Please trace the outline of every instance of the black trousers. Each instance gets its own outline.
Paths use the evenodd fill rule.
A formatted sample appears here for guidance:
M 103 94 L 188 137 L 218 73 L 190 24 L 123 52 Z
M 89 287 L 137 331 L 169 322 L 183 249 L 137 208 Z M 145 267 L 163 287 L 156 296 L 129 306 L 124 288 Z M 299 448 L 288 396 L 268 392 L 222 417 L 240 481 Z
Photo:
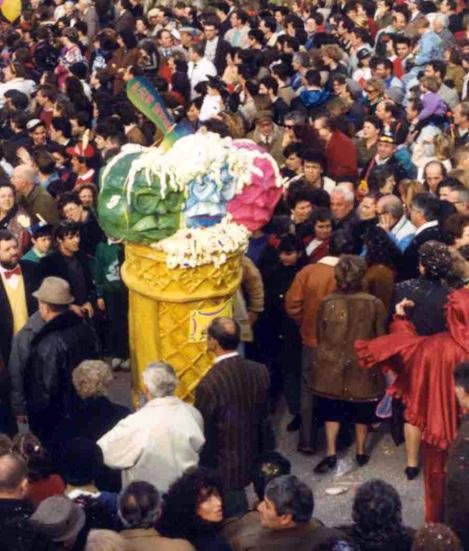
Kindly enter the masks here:
M 128 293 L 125 288 L 121 291 L 117 292 L 104 292 L 104 299 L 107 313 L 106 328 L 106 344 L 108 353 L 111 357 L 120 358 L 125 360 L 129 358 L 128 310 Z
M 301 424 L 299 436 L 298 448 L 306 450 L 314 450 L 316 442 L 317 426 L 317 421 L 314 412 L 314 397 L 307 385 L 308 375 L 312 365 L 314 351 L 315 350 L 303 344 L 301 370 L 301 379 L 300 402 Z

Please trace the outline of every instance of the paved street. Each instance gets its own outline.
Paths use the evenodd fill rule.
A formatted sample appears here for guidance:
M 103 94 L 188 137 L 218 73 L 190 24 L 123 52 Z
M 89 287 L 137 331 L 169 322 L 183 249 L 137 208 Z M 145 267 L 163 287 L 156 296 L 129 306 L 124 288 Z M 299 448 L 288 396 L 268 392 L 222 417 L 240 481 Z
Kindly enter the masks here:
M 285 427 L 291 418 L 286 412 L 276 419 L 276 433 L 278 437 L 278 449 L 292 461 L 293 472 L 307 482 L 313 490 L 316 504 L 315 515 L 327 524 L 339 524 L 350 521 L 353 498 L 357 488 L 362 482 L 374 478 L 381 478 L 394 486 L 400 493 L 403 505 L 403 516 L 405 523 L 413 527 L 419 527 L 423 521 L 423 491 L 422 474 L 416 480 L 408 481 L 404 474 L 405 460 L 405 453 L 404 446 L 396 447 L 385 425 L 378 431 L 372 434 L 369 440 L 370 445 L 369 452 L 371 456 L 370 462 L 363 468 L 356 467 L 354 446 L 351 446 L 345 454 L 340 455 L 339 468 L 349 468 L 348 472 L 342 476 L 337 476 L 333 474 L 317 475 L 313 473 L 313 468 L 324 455 L 325 445 L 324 433 L 320 433 L 320 452 L 312 457 L 301 454 L 296 451 L 297 439 L 297 433 L 287 433 Z M 326 488 L 347 488 L 346 492 L 336 496 L 326 494 Z
M 403 471 L 405 466 L 405 451 L 403 446 L 396 448 L 384 424 L 377 432 L 373 433 L 370 439 L 370 462 L 363 468 L 357 468 L 354 459 L 355 452 L 352 446 L 345 455 L 340 455 L 339 468 L 352 467 L 343 476 L 336 476 L 332 473 L 327 475 L 313 475 L 313 466 L 322 458 L 324 448 L 323 435 L 320 433 L 319 444 L 322 449 L 316 456 L 305 456 L 296 451 L 298 433 L 287 433 L 285 427 L 291 418 L 281 402 L 275 417 L 275 423 L 279 451 L 287 456 L 292 463 L 292 472 L 308 483 L 313 490 L 315 498 L 315 515 L 327 525 L 342 524 L 350 521 L 353 498 L 356 489 L 362 482 L 374 478 L 382 478 L 394 486 L 400 493 L 403 505 L 403 516 L 405 524 L 414 527 L 420 526 L 423 521 L 423 491 L 422 476 L 413 481 L 407 481 Z M 117 373 L 111 392 L 111 398 L 125 405 L 130 405 L 130 374 Z M 326 493 L 326 489 L 338 487 L 347 489 L 345 493 L 333 496 Z

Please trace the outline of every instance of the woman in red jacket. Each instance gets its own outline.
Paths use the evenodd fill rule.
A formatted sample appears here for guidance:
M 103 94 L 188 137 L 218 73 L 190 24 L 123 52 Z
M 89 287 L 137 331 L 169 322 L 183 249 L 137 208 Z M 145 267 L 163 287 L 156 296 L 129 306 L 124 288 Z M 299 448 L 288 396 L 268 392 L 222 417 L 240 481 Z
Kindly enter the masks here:
M 388 392 L 397 397 L 401 398 L 405 406 L 405 419 L 415 430 L 420 432 L 423 445 L 423 461 L 425 488 L 425 521 L 430 522 L 443 522 L 443 513 L 445 470 L 449 448 L 456 437 L 459 412 L 454 389 L 453 372 L 456 365 L 469 359 L 469 289 L 460 289 L 452 293 L 449 297 L 446 309 L 446 316 L 448 331 L 430 336 L 418 336 L 414 326 L 406 317 L 405 310 L 414 304 L 406 298 L 396 306 L 396 315 L 391 326 L 391 334 L 368 341 L 356 341 L 355 346 L 361 367 L 370 368 L 379 363 L 385 362 L 384 366 L 397 372 L 397 378 Z

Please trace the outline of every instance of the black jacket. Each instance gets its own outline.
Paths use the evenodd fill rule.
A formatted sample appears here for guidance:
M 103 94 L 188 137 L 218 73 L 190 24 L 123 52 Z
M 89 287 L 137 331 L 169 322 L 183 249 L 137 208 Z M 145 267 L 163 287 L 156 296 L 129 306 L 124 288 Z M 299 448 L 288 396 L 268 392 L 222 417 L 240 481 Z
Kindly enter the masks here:
M 303 263 L 299 262 L 293 266 L 283 266 L 279 261 L 274 268 L 261 271 L 264 283 L 265 299 L 265 308 L 256 325 L 256 337 L 260 339 L 263 352 L 267 358 L 280 358 L 281 362 L 285 367 L 292 366 L 294 362 L 299 362 L 301 351 L 301 339 L 298 326 L 285 312 L 285 296 L 299 270 L 303 267 Z
M 369 540 L 357 530 L 353 524 L 346 526 L 339 526 L 338 529 L 344 534 L 347 541 L 354 544 L 355 548 L 361 551 L 410 551 L 412 546 L 416 531 L 409 527 L 402 527 L 400 533 L 391 533 L 386 537 L 376 538 L 370 537 Z
M 38 265 L 38 275 L 41 281 L 46 277 L 53 276 L 61 278 L 68 282 L 70 285 L 72 295 L 77 299 L 79 294 L 75 288 L 69 274 L 65 257 L 57 250 L 56 250 L 41 259 Z M 82 267 L 84 275 L 84 281 L 86 288 L 86 299 L 84 302 L 94 300 L 94 287 L 88 257 L 82 252 L 80 251 L 74 255 L 80 263 Z M 82 304 L 77 301 L 76 300 L 77 304 Z
M 391 319 L 395 311 L 395 306 L 405 298 L 411 300 L 415 303 L 414 307 L 408 310 L 407 317 L 414 325 L 418 335 L 427 336 L 447 331 L 445 311 L 445 306 L 448 300 L 448 296 L 451 290 L 446 284 L 436 280 L 432 280 L 420 275 L 419 278 L 409 280 L 400 283 L 396 285 L 393 299 L 389 314 Z
M 419 273 L 418 266 L 418 253 L 420 246 L 428 241 L 433 240 L 445 242 L 444 236 L 439 226 L 437 226 L 426 228 L 415 236 L 404 251 L 398 270 L 400 281 L 418 277 Z
M 218 38 L 218 42 L 215 54 L 214 64 L 216 68 L 218 75 L 222 76 L 227 64 L 226 58 L 227 54 L 231 51 L 231 47 L 229 43 L 220 36 Z M 202 43 L 205 51 L 206 44 L 207 40 L 203 40 Z
M 34 510 L 32 505 L 29 501 L 14 499 L 0 499 L 0 548 L 6 551 L 54 551 L 56 548 L 54 544 L 44 536 L 30 523 L 29 519 Z
M 25 371 L 24 378 L 25 392 L 28 414 L 52 410 L 60 416 L 71 414 L 76 397 L 71 378 L 72 372 L 83 360 L 99 358 L 100 346 L 97 335 L 91 325 L 71 311 L 67 311 L 48 322 L 34 338 L 31 344 L 31 351 Z
M 278 97 L 272 104 L 272 110 L 274 122 L 278 125 L 283 125 L 285 115 L 290 111 L 290 108 L 286 102 L 282 98 Z
M 2 278 L 0 278 L 0 352 L 6 366 L 9 359 L 13 334 L 13 317 L 11 309 L 4 286 Z M 31 294 L 38 289 L 39 285 L 38 277 L 36 267 L 34 263 L 27 261 L 20 261 L 20 265 L 22 270 L 23 275 L 28 312 L 29 316 L 37 310 L 37 302 Z
M 53 438 L 54 441 L 63 443 L 74 438 L 85 438 L 96 442 L 105 434 L 109 431 L 121 420 L 131 414 L 131 409 L 114 403 L 104 396 L 102 396 L 83 400 L 79 399 L 75 402 L 73 411 L 71 417 L 64 419 L 59 425 Z
M 80 226 L 81 244 L 80 250 L 87 256 L 91 258 L 94 258 L 97 245 L 101 242 L 105 241 L 105 235 L 99 224 L 95 215 L 88 209 L 88 219 Z

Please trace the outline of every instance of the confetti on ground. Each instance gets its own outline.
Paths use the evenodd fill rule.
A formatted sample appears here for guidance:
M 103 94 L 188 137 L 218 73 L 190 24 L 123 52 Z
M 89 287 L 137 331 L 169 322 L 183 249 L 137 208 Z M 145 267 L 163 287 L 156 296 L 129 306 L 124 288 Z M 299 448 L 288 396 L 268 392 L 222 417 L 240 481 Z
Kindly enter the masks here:
M 325 492 L 327 494 L 332 496 L 336 496 L 347 492 L 349 489 L 349 488 L 342 486 L 340 487 L 331 487 L 326 489 Z

